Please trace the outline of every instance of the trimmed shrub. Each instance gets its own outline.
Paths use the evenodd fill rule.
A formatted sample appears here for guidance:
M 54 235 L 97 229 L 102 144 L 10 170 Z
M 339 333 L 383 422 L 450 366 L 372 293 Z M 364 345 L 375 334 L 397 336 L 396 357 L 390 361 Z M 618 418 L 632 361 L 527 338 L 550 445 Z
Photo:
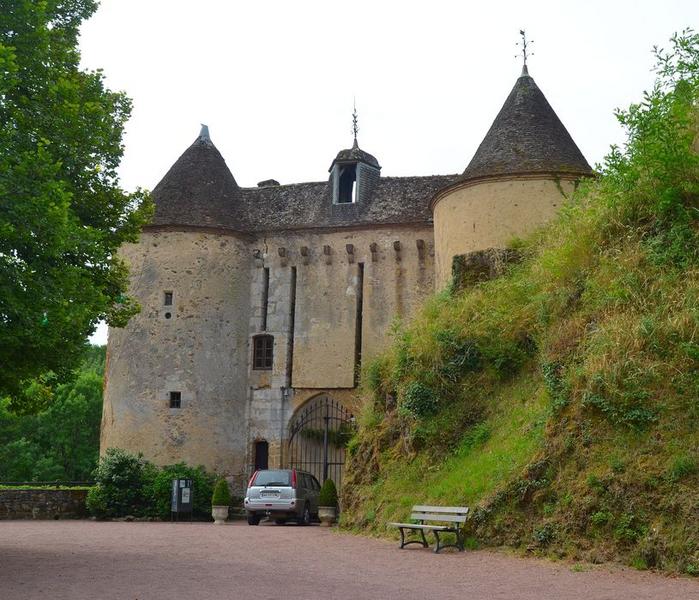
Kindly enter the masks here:
M 333 507 L 337 508 L 338 504 L 338 500 L 337 489 L 333 480 L 328 478 L 323 484 L 320 490 L 319 497 L 319 506 L 328 507 Z
M 211 499 L 213 490 L 214 476 L 206 472 L 203 466 L 193 467 L 180 463 L 159 468 L 147 461 L 140 455 L 134 455 L 120 449 L 110 448 L 100 460 L 93 474 L 97 485 L 89 490 L 86 505 L 92 515 L 101 518 L 122 517 L 128 515 L 158 517 L 164 519 L 170 518 L 172 480 L 180 478 L 192 479 L 193 484 L 193 516 L 203 518 L 209 518 L 211 513 Z
M 230 489 L 229 488 L 228 483 L 225 478 L 219 478 L 216 483 L 214 489 L 211 501 L 212 506 L 229 506 L 231 501 Z
M 95 516 L 104 517 L 118 517 L 127 515 L 142 516 L 147 512 L 148 500 L 144 492 L 144 481 L 151 478 L 155 468 L 140 455 L 134 455 L 120 449 L 110 448 L 100 460 L 93 474 L 97 485 L 90 491 L 87 503 L 88 508 Z
M 170 517 L 171 505 L 171 487 L 173 479 L 192 479 L 193 517 L 209 518 L 211 514 L 211 501 L 214 483 L 214 476 L 206 471 L 203 466 L 193 467 L 183 463 L 165 466 L 153 473 L 153 477 L 146 484 L 146 493 L 149 506 L 148 511 L 150 515 L 166 519 Z

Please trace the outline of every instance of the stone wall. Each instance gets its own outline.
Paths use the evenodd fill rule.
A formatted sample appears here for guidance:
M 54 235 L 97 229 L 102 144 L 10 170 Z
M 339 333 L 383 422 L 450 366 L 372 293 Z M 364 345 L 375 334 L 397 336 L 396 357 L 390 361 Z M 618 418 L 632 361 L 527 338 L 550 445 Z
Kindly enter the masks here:
M 467 182 L 460 186 L 451 188 L 436 198 L 434 206 L 434 222 L 436 278 L 436 290 L 444 289 L 450 283 L 453 257 L 490 248 L 505 248 L 512 238 L 527 235 L 551 219 L 574 190 L 575 178 L 536 176 L 521 176 L 494 180 Z
M 109 329 L 101 444 L 101 453 L 110 447 L 122 448 L 161 465 L 184 461 L 228 476 L 239 493 L 251 469 L 255 440 L 269 443 L 269 466 L 284 464 L 284 442 L 293 413 L 307 399 L 324 392 L 344 402 L 350 400 L 356 383 L 358 358 L 364 365 L 388 345 L 391 325 L 396 317 L 408 319 L 434 290 L 434 244 L 431 224 L 279 232 L 255 238 L 204 230 L 179 231 L 153 228 L 144 232 L 139 243 L 124 246 L 120 251 L 131 267 L 130 293 L 140 302 L 142 309 L 123 330 Z M 253 338 L 262 333 L 274 336 L 273 369 L 252 369 Z M 170 391 L 181 392 L 181 407 L 171 409 L 167 398 Z M 164 305 L 164 294 L 172 294 L 171 305 Z
M 141 310 L 124 329 L 110 329 L 109 334 L 101 440 L 101 453 L 111 446 L 144 453 L 145 458 L 161 465 L 184 461 L 241 480 L 245 478 L 246 427 L 247 409 L 248 335 L 251 256 L 247 240 L 236 236 L 204 231 L 168 231 L 148 230 L 143 233 L 139 243 L 124 246 L 120 251 L 131 267 L 130 293 L 141 303 Z M 181 393 L 181 407 L 170 408 L 169 392 Z M 168 307 L 163 300 L 165 292 L 172 292 L 172 303 Z
M 87 517 L 87 510 L 85 504 L 88 490 L 65 490 L 55 489 L 17 490 L 1 489 L 0 494 L 0 519 L 45 519 L 68 518 L 82 518 Z

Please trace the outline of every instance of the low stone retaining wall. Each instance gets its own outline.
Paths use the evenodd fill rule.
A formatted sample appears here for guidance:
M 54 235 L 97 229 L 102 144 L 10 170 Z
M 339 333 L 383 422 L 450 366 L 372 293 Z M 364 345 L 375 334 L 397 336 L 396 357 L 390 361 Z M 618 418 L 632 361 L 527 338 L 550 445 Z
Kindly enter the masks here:
M 0 489 L 0 519 L 47 519 L 70 518 L 83 518 L 88 515 L 85 503 L 88 490 L 37 489 L 33 490 L 20 489 L 22 490 Z

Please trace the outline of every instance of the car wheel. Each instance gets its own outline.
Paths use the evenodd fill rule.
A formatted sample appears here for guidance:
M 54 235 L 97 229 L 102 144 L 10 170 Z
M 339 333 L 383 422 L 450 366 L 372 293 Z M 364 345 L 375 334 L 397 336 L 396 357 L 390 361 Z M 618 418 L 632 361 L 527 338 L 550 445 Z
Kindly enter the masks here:
M 283 525 L 286 523 L 286 519 L 275 519 L 275 524 L 279 525 Z
M 247 520 L 248 524 L 254 526 L 259 525 L 260 520 L 260 516 L 253 513 L 249 513 L 247 516 Z
M 302 515 L 299 521 L 299 524 L 305 526 L 310 524 L 311 520 L 311 513 L 308 504 L 306 504 L 303 511 Z

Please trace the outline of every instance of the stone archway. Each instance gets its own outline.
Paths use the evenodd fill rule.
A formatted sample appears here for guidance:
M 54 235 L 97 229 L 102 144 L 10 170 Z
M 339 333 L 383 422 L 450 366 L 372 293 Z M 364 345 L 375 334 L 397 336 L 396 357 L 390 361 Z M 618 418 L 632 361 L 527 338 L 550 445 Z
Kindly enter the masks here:
M 338 401 L 326 394 L 321 394 L 312 398 L 297 410 L 290 421 L 287 448 L 287 466 L 312 473 L 321 483 L 329 478 L 333 480 L 338 488 L 341 489 L 345 458 L 345 449 L 354 429 L 354 419 L 351 413 Z

